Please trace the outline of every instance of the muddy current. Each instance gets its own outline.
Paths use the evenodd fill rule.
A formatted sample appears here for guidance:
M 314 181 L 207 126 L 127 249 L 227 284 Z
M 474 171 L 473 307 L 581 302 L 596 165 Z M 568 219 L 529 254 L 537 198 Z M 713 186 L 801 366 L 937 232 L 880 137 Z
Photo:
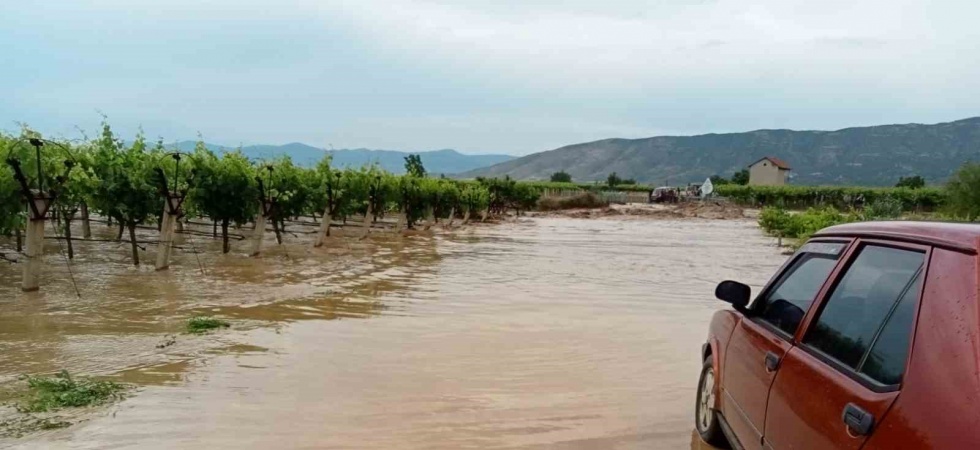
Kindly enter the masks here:
M 233 253 L 220 255 L 220 242 L 203 236 L 180 236 L 170 271 L 152 270 L 153 245 L 141 252 L 145 266 L 133 268 L 128 244 L 105 242 L 75 243 L 75 260 L 66 265 L 63 242 L 48 240 L 40 293 L 20 293 L 18 264 L 0 263 L 0 384 L 15 384 L 17 375 L 69 370 L 137 385 L 129 398 L 113 406 L 77 411 L 73 427 L 0 440 L 0 447 L 98 449 L 109 448 L 564 449 L 703 448 L 692 429 L 700 350 L 712 312 L 725 306 L 712 296 L 717 281 L 733 278 L 760 287 L 786 258 L 749 220 L 650 220 L 527 218 L 514 221 L 402 236 L 378 231 L 366 239 L 337 236 L 313 250 L 311 226 L 291 223 L 282 246 L 269 234 L 262 257 L 246 258 L 244 241 L 233 241 Z M 207 314 L 228 320 L 233 327 L 202 336 L 184 334 L 187 318 Z M 113 230 L 93 223 L 96 238 L 113 238 Z M 151 229 L 140 231 L 147 240 L 156 235 Z

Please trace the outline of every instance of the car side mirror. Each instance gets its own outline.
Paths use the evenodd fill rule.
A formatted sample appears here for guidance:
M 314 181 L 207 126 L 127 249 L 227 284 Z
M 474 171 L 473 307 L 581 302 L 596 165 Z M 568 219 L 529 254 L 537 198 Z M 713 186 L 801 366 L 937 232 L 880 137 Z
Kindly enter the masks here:
M 718 284 L 715 290 L 715 296 L 719 299 L 728 303 L 732 304 L 735 309 L 741 311 L 747 307 L 751 296 L 751 288 L 745 284 L 730 280 L 726 280 Z

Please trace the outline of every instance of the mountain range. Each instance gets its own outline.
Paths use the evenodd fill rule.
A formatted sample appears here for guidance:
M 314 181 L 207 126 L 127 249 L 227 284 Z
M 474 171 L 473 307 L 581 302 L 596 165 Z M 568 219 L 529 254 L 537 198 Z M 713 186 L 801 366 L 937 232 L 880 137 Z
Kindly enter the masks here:
M 576 181 L 604 180 L 612 171 L 622 178 L 633 178 L 640 182 L 656 184 L 695 182 L 712 175 L 729 176 L 766 156 L 777 157 L 792 166 L 791 183 L 803 185 L 893 185 L 902 176 L 920 175 L 932 183 L 945 181 L 965 161 L 980 161 L 980 116 L 947 123 L 887 125 L 849 128 L 833 131 L 758 130 L 748 132 L 683 136 L 665 136 L 637 139 L 609 139 L 572 145 L 530 155 L 460 174 L 460 178 L 511 176 L 516 179 L 546 180 L 557 171 L 566 171 Z
M 327 150 L 300 143 L 291 143 L 283 145 L 254 145 L 241 147 L 241 151 L 250 159 L 261 160 L 287 155 L 298 165 L 309 167 L 315 165 L 326 155 L 332 155 L 332 166 L 341 168 L 356 167 L 377 163 L 381 168 L 393 173 L 400 174 L 405 172 L 405 157 L 411 154 L 419 154 L 425 167 L 430 174 L 454 174 L 492 165 L 514 159 L 514 156 L 489 154 L 483 155 L 471 155 L 463 154 L 451 149 L 420 152 L 409 152 L 388 150 L 350 149 Z M 189 152 L 193 150 L 196 144 L 194 141 L 181 141 L 174 144 L 179 150 Z M 206 143 L 208 148 L 216 152 L 232 151 L 239 148 Z

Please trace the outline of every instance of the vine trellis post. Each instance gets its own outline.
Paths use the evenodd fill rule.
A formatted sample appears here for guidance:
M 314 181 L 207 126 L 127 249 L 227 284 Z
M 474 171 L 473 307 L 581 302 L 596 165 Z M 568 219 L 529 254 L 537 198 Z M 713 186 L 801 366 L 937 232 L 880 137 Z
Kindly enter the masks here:
M 363 233 L 360 239 L 368 238 L 374 217 L 373 204 L 377 201 L 380 194 L 381 184 L 380 176 L 376 176 L 374 183 L 370 186 L 369 191 L 367 210 L 363 220 Z
M 324 211 L 321 225 L 314 244 L 315 248 L 321 247 L 324 243 L 326 238 L 330 236 L 334 210 L 335 198 L 338 194 L 335 184 L 340 180 L 341 174 L 339 171 L 328 171 L 326 180 L 327 198 L 327 204 Z
M 158 176 L 159 189 L 161 194 L 165 199 L 164 207 L 161 219 L 160 235 L 155 270 L 164 270 L 169 268 L 175 235 L 177 219 L 182 215 L 181 208 L 188 192 L 179 190 L 181 152 L 175 152 L 168 154 L 175 162 L 173 185 L 172 190 L 163 169 L 159 167 L 155 169 Z
M 254 229 L 249 239 L 251 247 L 249 254 L 251 256 L 259 256 L 261 253 L 261 249 L 267 221 L 272 214 L 274 205 L 271 195 L 271 176 L 274 169 L 272 166 L 265 166 L 269 174 L 269 190 L 268 194 L 260 177 L 255 177 L 259 187 L 259 210 L 254 223 Z
M 36 166 L 36 188 L 31 188 L 30 182 L 22 169 L 21 162 L 9 154 L 6 161 L 13 169 L 15 178 L 28 205 L 28 221 L 26 227 L 26 245 L 24 250 L 26 261 L 23 267 L 22 280 L 22 290 L 26 292 L 39 290 L 40 284 L 40 274 L 42 266 L 44 233 L 44 227 L 51 207 L 58 195 L 58 189 L 67 180 L 68 174 L 74 165 L 74 161 L 67 159 L 64 163 L 66 170 L 64 174 L 55 178 L 55 182 L 50 184 L 47 191 L 44 188 L 44 175 L 41 160 L 41 150 L 48 141 L 38 138 L 30 138 L 26 140 L 34 148 Z M 21 139 L 11 147 L 11 153 L 18 144 L 22 144 L 25 140 Z

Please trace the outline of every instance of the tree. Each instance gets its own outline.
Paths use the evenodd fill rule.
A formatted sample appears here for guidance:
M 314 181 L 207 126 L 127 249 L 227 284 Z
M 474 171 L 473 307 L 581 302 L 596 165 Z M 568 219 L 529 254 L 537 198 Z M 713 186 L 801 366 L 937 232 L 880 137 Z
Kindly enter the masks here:
M 731 184 L 731 181 L 719 175 L 713 175 L 709 177 L 709 178 L 712 184 L 712 185 L 716 186 L 725 185 Z
M 422 163 L 420 155 L 416 154 L 411 154 L 405 157 L 405 167 L 406 171 L 409 175 L 421 178 L 426 176 L 426 171 Z
M 734 174 L 731 179 L 732 183 L 738 185 L 746 185 L 749 183 L 750 175 L 748 169 L 742 169 Z
M 612 172 L 607 178 L 607 185 L 611 188 L 613 188 L 621 184 L 623 180 L 618 176 L 616 172 Z
M 896 187 L 904 187 L 912 189 L 916 189 L 920 188 L 925 187 L 925 179 L 917 174 L 916 176 L 904 177 L 900 177 L 899 181 L 897 182 Z
M 551 175 L 550 180 L 552 182 L 561 182 L 568 183 L 573 181 L 571 175 L 562 170 Z
M 980 163 L 966 163 L 960 167 L 946 186 L 947 207 L 951 213 L 967 220 L 973 221 L 980 218 Z

